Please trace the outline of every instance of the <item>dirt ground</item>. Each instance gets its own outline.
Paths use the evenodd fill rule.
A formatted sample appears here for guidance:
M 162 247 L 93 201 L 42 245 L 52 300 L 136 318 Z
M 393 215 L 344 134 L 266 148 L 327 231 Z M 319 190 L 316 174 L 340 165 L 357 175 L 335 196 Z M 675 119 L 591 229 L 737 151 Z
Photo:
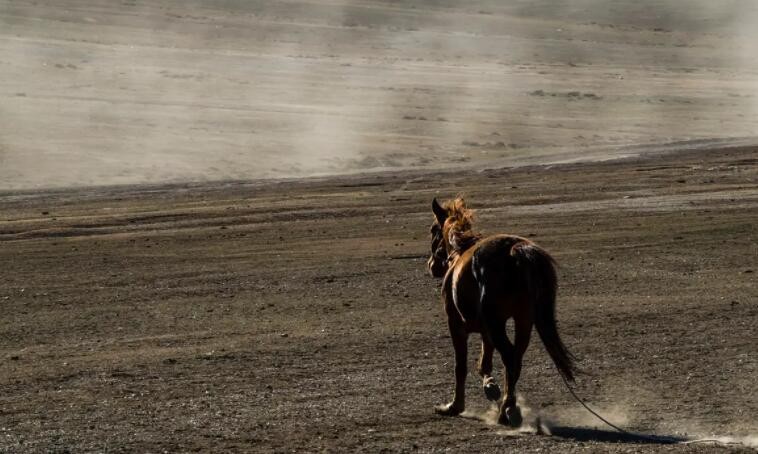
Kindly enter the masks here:
M 470 374 L 467 417 L 436 417 L 432 407 L 452 397 L 452 352 L 438 292 L 439 282 L 426 274 L 430 199 L 464 193 L 478 212 L 479 225 L 485 233 L 510 232 L 529 236 L 553 253 L 560 263 L 559 327 L 583 370 L 575 390 L 605 416 L 631 430 L 668 437 L 728 436 L 743 439 L 758 433 L 758 356 L 758 241 L 758 149 L 724 148 L 633 158 L 620 161 L 463 172 L 409 172 L 277 182 L 240 182 L 1 193 L 0 198 L 0 307 L 0 452 L 160 452 L 164 451 L 351 452 L 671 452 L 710 452 L 750 448 L 654 443 L 613 434 L 590 417 L 569 396 L 536 336 L 527 353 L 520 389 L 528 408 L 553 428 L 553 436 L 511 432 L 487 422 L 488 407 L 473 370 Z M 472 362 L 479 345 L 471 339 Z
M 0 452 L 539 452 L 702 452 L 747 450 L 758 445 L 758 242 L 756 236 L 758 213 L 758 5 L 751 0 L 698 1 L 554 0 L 390 0 L 186 1 L 0 0 Z M 571 398 L 535 336 L 519 387 L 530 415 L 524 432 L 509 431 L 491 423 L 491 412 L 472 370 L 467 413 L 457 418 L 438 418 L 431 409 L 452 397 L 452 354 L 436 281 L 425 273 L 431 198 L 467 195 L 485 233 L 510 232 L 533 238 L 560 261 L 559 323 L 565 341 L 581 360 L 577 392 L 614 423 L 658 438 L 648 440 L 616 434 L 593 419 Z M 669 444 L 673 441 L 713 436 L 745 445 Z M 530 430 L 537 415 L 551 435 Z M 472 366 L 479 346 L 471 339 Z

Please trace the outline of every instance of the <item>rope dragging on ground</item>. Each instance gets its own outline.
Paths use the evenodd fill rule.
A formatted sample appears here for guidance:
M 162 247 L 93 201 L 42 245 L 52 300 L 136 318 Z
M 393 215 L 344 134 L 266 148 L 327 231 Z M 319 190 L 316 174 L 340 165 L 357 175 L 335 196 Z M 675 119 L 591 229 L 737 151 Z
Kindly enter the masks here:
M 709 443 L 717 444 L 727 446 L 743 446 L 743 444 L 738 442 L 725 441 L 709 438 L 690 440 L 679 440 L 675 438 L 662 436 L 653 436 L 631 432 L 612 423 L 588 406 L 575 392 L 566 378 L 563 374 L 559 374 L 568 390 L 573 397 L 578 402 L 589 412 L 601 421 L 610 427 L 621 433 L 631 437 L 658 443 L 665 442 L 684 444 Z

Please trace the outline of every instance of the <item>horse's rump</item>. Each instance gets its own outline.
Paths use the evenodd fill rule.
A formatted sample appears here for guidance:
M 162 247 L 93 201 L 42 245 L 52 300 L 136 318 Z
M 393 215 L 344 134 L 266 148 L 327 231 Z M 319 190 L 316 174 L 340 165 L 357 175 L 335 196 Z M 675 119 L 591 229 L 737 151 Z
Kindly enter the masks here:
M 557 277 L 555 267 L 555 261 L 549 253 L 530 241 L 526 240 L 513 245 L 510 250 L 510 255 L 515 258 L 518 266 L 522 271 L 525 279 L 529 300 L 532 306 L 535 326 L 550 356 L 561 374 L 567 379 L 573 381 L 575 369 L 573 361 L 573 356 L 564 345 L 558 333 L 555 315 L 555 305 L 557 290 Z

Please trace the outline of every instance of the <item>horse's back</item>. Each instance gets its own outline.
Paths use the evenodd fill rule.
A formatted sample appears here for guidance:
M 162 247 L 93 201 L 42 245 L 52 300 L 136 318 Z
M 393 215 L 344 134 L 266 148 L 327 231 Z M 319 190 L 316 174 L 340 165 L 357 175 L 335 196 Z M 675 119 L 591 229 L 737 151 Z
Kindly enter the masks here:
M 497 305 L 504 309 L 513 305 L 515 299 L 520 299 L 526 290 L 526 285 L 523 274 L 516 259 L 511 252 L 517 244 L 534 244 L 527 239 L 513 235 L 501 234 L 491 236 L 480 240 L 475 247 L 465 252 L 457 262 L 448 277 L 450 281 L 451 301 L 463 319 L 470 322 L 478 316 L 481 312 L 479 307 L 482 301 L 482 296 L 485 292 L 496 295 Z
M 504 234 L 499 234 L 488 237 L 480 241 L 472 255 L 472 270 L 475 276 L 480 280 L 489 277 L 493 278 L 496 276 L 517 278 L 518 270 L 518 261 L 513 253 L 514 246 L 525 244 L 530 245 L 534 245 L 531 241 L 520 236 Z

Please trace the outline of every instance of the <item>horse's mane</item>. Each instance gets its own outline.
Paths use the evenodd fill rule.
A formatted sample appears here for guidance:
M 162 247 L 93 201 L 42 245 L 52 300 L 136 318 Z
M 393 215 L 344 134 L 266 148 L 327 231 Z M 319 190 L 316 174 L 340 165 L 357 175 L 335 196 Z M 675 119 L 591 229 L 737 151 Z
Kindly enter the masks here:
M 474 211 L 466 207 L 465 200 L 459 196 L 454 199 L 446 202 L 444 206 L 448 212 L 448 219 L 445 225 L 445 237 L 457 253 L 461 253 L 469 248 L 482 238 L 482 235 L 472 230 L 472 226 L 474 218 Z

